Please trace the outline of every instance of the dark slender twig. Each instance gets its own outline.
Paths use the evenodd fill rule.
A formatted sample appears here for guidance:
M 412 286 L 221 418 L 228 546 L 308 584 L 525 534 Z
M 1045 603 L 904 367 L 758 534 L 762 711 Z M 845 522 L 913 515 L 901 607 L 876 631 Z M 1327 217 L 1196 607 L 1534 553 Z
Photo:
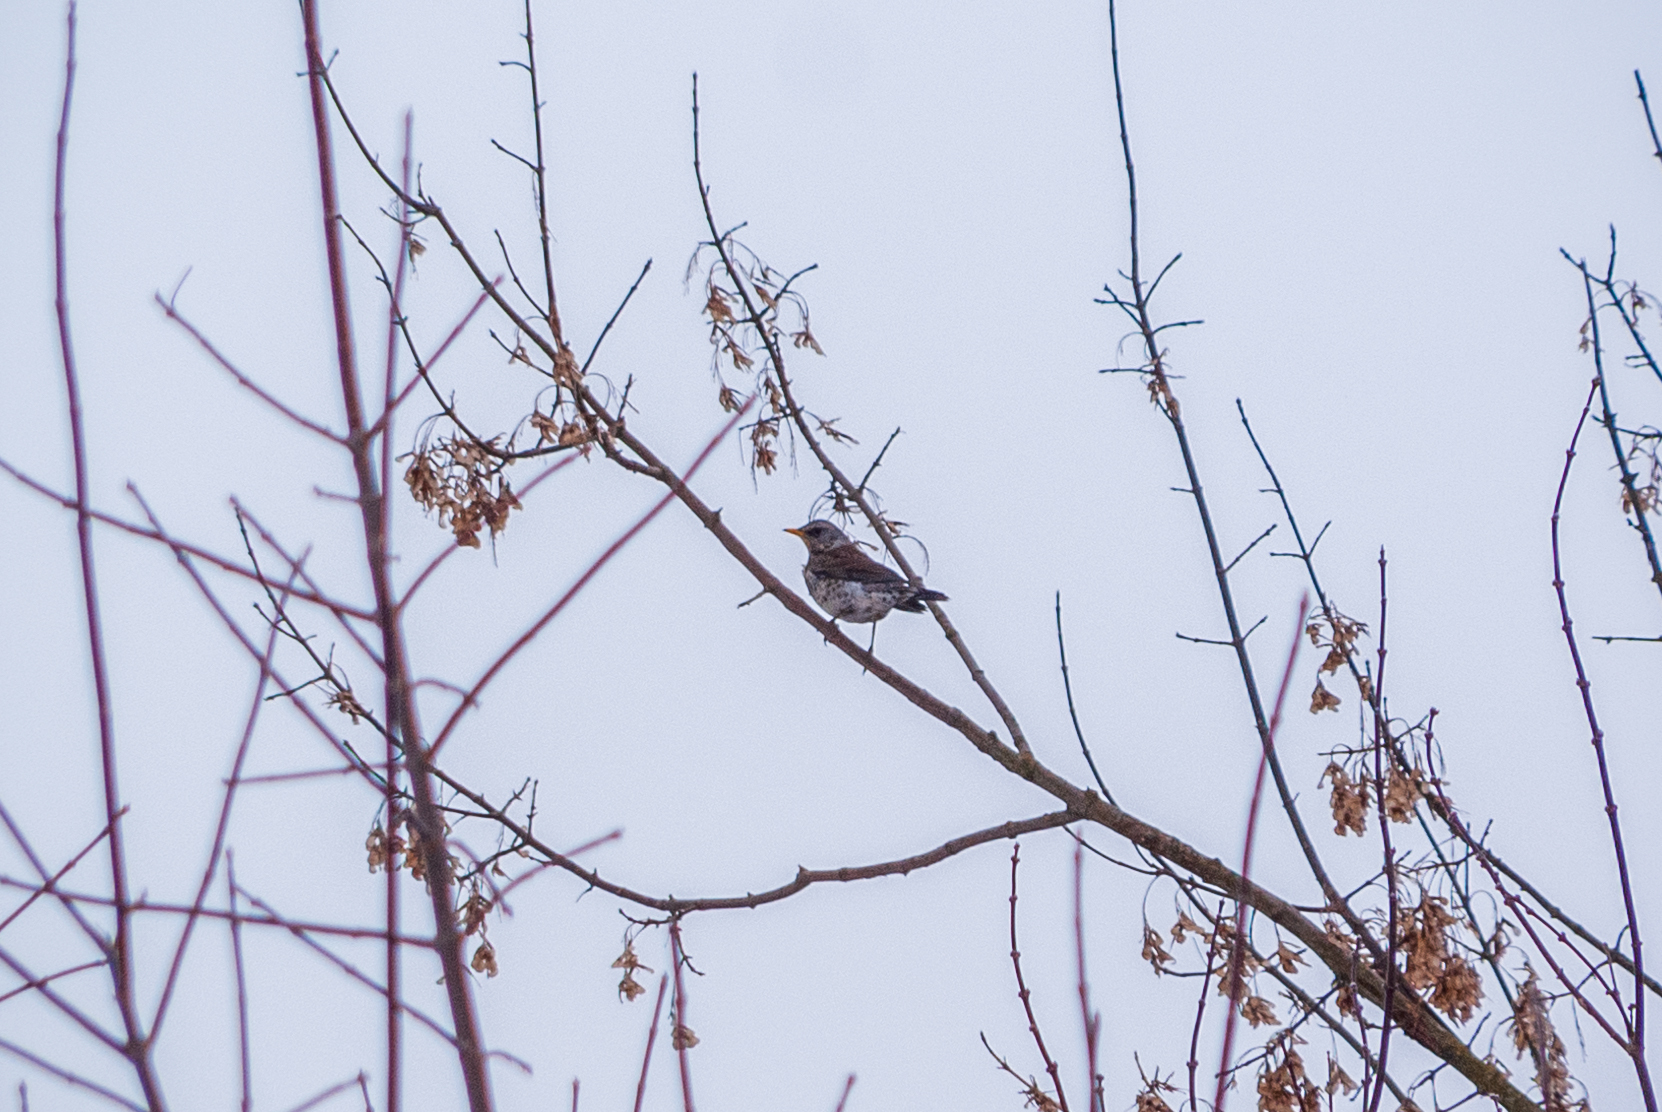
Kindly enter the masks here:
M 552 258 L 546 187 L 546 168 L 536 54 L 533 33 L 532 8 L 531 0 L 525 0 L 525 39 L 527 54 L 526 69 L 529 75 L 532 112 L 536 149 L 536 161 L 533 168 L 536 187 L 536 201 L 542 257 L 546 286 L 546 319 L 556 343 L 565 346 L 557 304 Z
M 1116 3 L 1109 0 L 1110 51 L 1120 143 L 1124 158 L 1128 191 L 1130 274 L 1130 301 L 1109 290 L 1111 300 L 1132 318 L 1142 339 L 1150 388 L 1177 439 L 1188 483 L 1204 533 L 1221 602 L 1260 741 L 1270 753 L 1269 767 L 1282 807 L 1312 875 L 1334 912 L 1342 916 L 1355 934 L 1377 953 L 1378 948 L 1361 917 L 1343 901 L 1308 833 L 1278 758 L 1269 747 L 1269 725 L 1237 613 L 1232 588 L 1222 559 L 1220 544 L 1177 399 L 1171 388 L 1163 351 L 1157 338 L 1146 291 L 1141 280 L 1136 177 L 1126 120 L 1124 90 L 1119 68 Z
M 1083 1034 L 1086 1047 L 1087 1075 L 1087 1112 L 1104 1112 L 1102 1092 L 1102 1076 L 1099 1069 L 1098 1052 L 1101 1029 L 1101 1014 L 1091 1008 L 1086 964 L 1083 916 L 1083 851 L 1076 842 L 1073 861 L 1074 883 L 1074 934 L 1077 975 L 1077 990 L 1080 1004 Z
M 76 69 L 77 6 L 73 0 L 68 5 L 62 106 L 56 141 L 53 227 L 56 319 L 74 463 L 76 527 L 88 643 L 96 705 L 111 881 L 114 898 L 115 935 L 109 952 L 114 994 L 126 1036 L 122 1050 L 135 1072 L 150 1112 L 162 1112 L 166 1104 L 151 1060 L 150 1043 L 137 1010 L 133 985 L 133 954 L 128 907 L 128 875 L 124 838 L 117 818 L 122 810 L 117 773 L 117 751 L 106 651 L 100 611 L 91 530 L 90 482 L 79 378 L 72 340 L 68 299 L 66 190 L 69 129 Z
M 864 492 L 870 479 L 881 464 L 883 459 L 890 447 L 903 430 L 898 426 L 886 440 L 856 487 L 857 491 Z
M 82 915 L 74 902 L 57 889 L 57 883 L 66 876 L 91 852 L 102 842 L 112 827 L 108 824 L 89 842 L 56 872 L 49 875 L 44 864 L 7 809 L 0 802 L 0 819 L 43 882 L 41 886 L 0 922 L 0 932 L 22 915 L 40 896 L 51 893 L 71 916 L 89 940 L 108 959 L 108 939 Z M 129 808 L 125 807 L 115 816 L 118 823 Z
M 648 1032 L 634 1104 L 634 1112 L 642 1112 L 649 1068 L 669 976 L 667 973 L 661 976 L 655 1003 L 652 1020 Z
M 591 365 L 598 354 L 603 343 L 649 272 L 653 264 L 653 260 L 649 258 L 645 263 L 634 281 L 599 333 L 588 355 L 579 369 L 579 375 L 586 375 Z M 619 419 L 624 415 L 620 406 Z
M 103 958 L 64 969 L 24 983 L 6 992 L 0 992 L 0 1003 L 25 994 L 49 983 L 78 973 L 105 967 L 107 963 Z
M 384 877 L 385 981 L 387 989 L 385 1023 L 386 1062 L 385 1091 L 386 1112 L 402 1112 L 402 1013 L 397 1004 L 403 995 L 400 938 L 400 894 L 397 872 L 389 859 Z M 394 391 L 397 369 L 398 338 L 403 329 L 402 302 L 410 253 L 412 228 L 409 207 L 400 200 L 398 256 L 393 287 L 390 292 L 383 391 L 380 444 L 380 489 L 389 492 L 392 483 Z M 384 735 L 384 784 L 383 807 L 390 830 L 400 801 L 399 746 L 389 730 Z M 413 113 L 405 111 L 401 173 L 402 192 L 408 192 L 412 170 L 413 148 Z M 390 499 L 383 497 L 378 505 L 383 536 L 390 530 Z M 453 334 L 466 324 L 466 317 Z
M 1372 688 L 1374 780 L 1377 816 L 1382 848 L 1383 867 L 1387 890 L 1387 908 L 1385 978 L 1385 994 L 1377 1054 L 1376 1081 L 1372 1095 L 1366 1104 L 1367 1112 L 1377 1112 L 1384 1094 L 1394 1016 L 1392 1005 L 1400 986 L 1400 975 L 1397 965 L 1400 905 L 1397 868 L 1386 801 L 1385 749 L 1388 732 L 1384 709 L 1387 650 L 1386 643 L 1387 596 L 1386 583 L 1387 564 L 1385 550 L 1381 546 L 1379 554 L 1379 621 L 1376 638 L 1377 662 Z
M 1059 1068 L 1047 1049 L 1031 1003 L 1030 994 L 1022 973 L 1016 925 L 1017 887 L 1017 871 L 1019 863 L 1019 842 L 1013 849 L 1011 864 L 1010 925 L 1011 957 L 1018 989 L 1018 996 L 1028 1020 L 1029 1029 L 1041 1058 L 1054 1086 L 1057 1104 L 1062 1112 L 1068 1112 L 1068 1104 L 1060 1077 Z
M 149 1112 L 145 1107 L 65 1068 L 57 1065 L 0 1036 L 0 1049 L 77 1088 L 83 1089 L 117 1105 L 139 1112 Z
M 305 1112 L 323 1103 L 335 1095 L 360 1085 L 364 1081 L 365 1075 L 361 1072 L 353 1077 L 325 1089 L 300 1104 L 293 1107 L 289 1112 Z
M 340 215 L 324 82 L 324 66 L 315 0 L 301 0 L 313 130 L 316 145 L 322 219 L 334 321 L 338 369 L 365 538 L 365 552 L 375 600 L 376 621 L 382 636 L 389 727 L 400 736 L 414 809 L 413 821 L 420 834 L 435 925 L 435 940 L 452 1018 L 456 1047 L 471 1112 L 491 1112 L 492 1104 L 482 1039 L 454 917 L 449 858 L 443 821 L 432 798 L 428 758 L 421 736 L 409 685 L 401 624 L 388 574 L 389 558 L 385 509 L 365 428 L 352 324 L 347 297 L 348 286 L 340 234 Z
M 672 917 L 669 924 L 671 946 L 672 976 L 674 989 L 672 1028 L 672 1044 L 677 1053 L 684 1112 L 695 1112 L 691 1083 L 688 1053 L 692 1046 L 694 1037 L 686 1019 L 686 997 L 683 980 L 682 967 L 686 960 L 681 937 L 679 917 Z
M 837 1103 L 834 1112 L 844 1112 L 852 1090 L 856 1081 L 856 1074 L 850 1073 L 847 1078 L 842 1092 Z
M 293 423 L 337 445 L 345 445 L 345 440 L 340 435 L 322 424 L 305 417 L 264 389 L 241 371 L 193 324 L 179 312 L 173 299 L 164 299 L 159 292 L 154 295 L 154 300 L 168 318 L 188 333 L 202 350 L 243 387 Z
M 1652 114 L 1645 87 L 1640 72 L 1635 70 L 1634 75 L 1638 91 L 1638 98 L 1642 104 L 1647 125 L 1653 144 L 1653 153 L 1658 160 L 1662 162 L 1662 138 L 1658 137 L 1657 129 Z
M 242 921 L 237 909 L 237 889 L 232 854 L 226 851 L 226 882 L 230 921 L 230 931 L 235 979 L 238 1016 L 239 1058 L 239 1077 L 241 1085 L 241 1112 L 252 1112 L 253 1102 L 252 1092 L 251 1045 L 249 1022 L 249 1001 L 242 938 Z
M 1608 378 L 1604 366 L 1599 310 L 1593 293 L 1594 285 L 1598 284 L 1609 290 L 1613 283 L 1608 275 L 1601 279 L 1595 278 L 1584 261 L 1576 261 L 1561 249 L 1561 254 L 1577 268 L 1583 277 L 1588 314 L 1589 344 L 1595 367 L 1595 385 L 1601 408 L 1602 420 L 1609 437 L 1615 462 L 1625 497 L 1625 507 L 1633 518 L 1632 525 L 1640 535 L 1654 585 L 1662 593 L 1662 562 L 1646 510 L 1647 501 L 1638 488 L 1638 482 L 1629 464 L 1628 455 L 1622 446 L 1617 418 L 1610 399 Z M 1615 229 L 1611 227 L 1610 266 L 1612 270 L 1615 262 Z M 1662 378 L 1662 367 L 1657 372 Z
M 1067 705 L 1073 729 L 1093 778 L 1104 797 L 1111 803 L 1115 801 L 1096 766 L 1091 750 L 1085 739 L 1076 712 L 1069 674 L 1063 632 L 1061 594 L 1057 590 L 1055 611 L 1060 665 Z
M 1551 537 L 1554 575 L 1553 585 L 1559 605 L 1562 628 L 1570 654 L 1597 764 L 1627 921 L 1635 982 L 1631 1016 L 1626 1009 L 1618 1009 L 1628 1030 L 1627 1051 L 1632 1059 L 1645 1105 L 1649 1112 L 1656 1112 L 1657 1101 L 1646 1057 L 1645 1031 L 1646 1001 L 1643 989 L 1643 948 L 1625 847 L 1604 744 L 1604 736 L 1595 709 L 1588 680 L 1573 630 L 1562 568 L 1559 528 L 1562 502 L 1578 440 L 1595 392 L 1604 397 L 1607 414 L 1608 402 L 1601 368 L 1576 426 L 1561 475 L 1551 518 Z
M 156 1038 L 160 1031 L 181 972 L 185 954 L 216 874 L 229 825 L 233 804 L 264 700 L 263 696 L 270 678 L 271 660 L 276 648 L 278 630 L 274 625 L 270 631 L 246 721 L 225 787 L 215 832 L 196 896 L 178 940 L 162 993 L 151 1020 L 151 1037 Z
M 1203 974 L 1197 1002 L 1195 1019 L 1192 1028 L 1187 1067 L 1190 1112 L 1198 1112 L 1200 1105 L 1198 1100 L 1197 1079 L 1199 1042 L 1208 1000 L 1212 974 L 1215 970 L 1216 947 L 1209 942 L 1206 948 L 1206 967 Z M 1217 914 L 1213 921 L 1221 920 L 1223 904 L 1220 902 Z M 1179 886 L 1188 894 L 1187 886 Z
M 1271 535 L 1276 528 L 1276 524 L 1272 523 L 1240 552 L 1237 556 L 1226 565 L 1224 569 L 1226 573 L 1230 571 L 1255 547 L 1262 541 Z
M 1241 875 L 1243 882 L 1250 878 L 1258 815 L 1266 769 L 1273 757 L 1275 736 L 1303 637 L 1304 622 L 1308 609 L 1308 595 L 1301 596 L 1292 640 L 1257 769 L 1249 810 L 1243 847 Z M 1223 1112 L 1228 1079 L 1231 1071 L 1230 1058 L 1242 991 L 1245 950 L 1249 928 L 1244 913 L 1244 901 L 1237 899 L 1234 922 L 1234 939 L 1227 971 L 1228 1007 L 1213 1106 L 1214 1112 Z

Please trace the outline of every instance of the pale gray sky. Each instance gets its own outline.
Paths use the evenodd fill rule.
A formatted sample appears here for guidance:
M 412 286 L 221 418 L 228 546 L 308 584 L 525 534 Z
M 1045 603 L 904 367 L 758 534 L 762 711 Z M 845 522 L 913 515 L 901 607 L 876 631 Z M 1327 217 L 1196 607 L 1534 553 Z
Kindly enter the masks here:
M 827 357 L 794 365 L 806 402 L 861 440 L 842 454 L 857 469 L 898 425 L 878 488 L 929 547 L 929 577 L 1048 762 L 1083 778 L 1056 670 L 1052 595 L 1064 592 L 1080 715 L 1120 803 L 1227 860 L 1238 853 L 1256 746 L 1231 658 L 1172 635 L 1220 636 L 1220 610 L 1169 430 L 1131 376 L 1104 376 L 1124 327 L 1092 299 L 1125 261 L 1125 211 L 1102 4 L 619 4 L 539 7 L 561 312 L 584 351 L 648 256 L 655 266 L 596 367 L 635 384 L 633 427 L 682 462 L 719 426 L 698 295 L 680 280 L 701 228 L 691 170 L 690 75 L 700 72 L 705 166 L 719 215 L 781 271 L 820 264 L 803 283 Z M 1633 91 L 1634 68 L 1662 77 L 1662 11 L 1642 4 L 1128 4 L 1120 19 L 1148 261 L 1185 253 L 1161 291 L 1165 317 L 1207 322 L 1169 335 L 1185 413 L 1230 551 L 1278 517 L 1233 408 L 1243 398 L 1310 531 L 1332 518 L 1321 562 L 1340 607 L 1371 621 L 1380 544 L 1391 554 L 1391 697 L 1406 718 L 1436 705 L 1454 795 L 1504 852 L 1609 936 L 1619 920 L 1595 774 L 1551 593 L 1547 513 L 1591 367 L 1577 350 L 1582 288 L 1557 249 L 1602 258 L 1611 221 L 1622 233 L 1621 275 L 1662 286 L 1662 181 Z M 296 6 L 292 4 L 84 3 L 69 186 L 72 297 L 98 505 L 131 517 L 130 479 L 182 535 L 233 552 L 235 493 L 343 591 L 364 598 L 355 511 L 313 493 L 347 488 L 347 468 L 238 390 L 151 303 L 190 269 L 179 305 L 252 375 L 303 412 L 340 427 Z M 627 830 L 592 859 L 610 879 L 683 896 L 760 890 L 796 870 L 902 857 L 974 828 L 1051 809 L 768 602 L 736 610 L 754 587 L 688 514 L 673 505 L 506 674 L 446 755 L 457 774 L 498 796 L 540 777 L 541 831 L 557 844 Z M 695 1084 L 703 1108 L 831 1108 L 848 1071 L 859 1074 L 850 1109 L 1018 1107 L 976 1034 L 1036 1073 L 1006 953 L 1008 845 L 999 843 L 925 872 L 688 922 Z M 135 870 L 154 898 L 187 898 L 252 686 L 251 669 L 165 552 L 103 533 L 98 541 Z M 424 182 L 478 247 L 499 227 L 529 268 L 533 226 L 526 178 L 487 142 L 527 145 L 516 5 L 360 2 L 324 8 L 336 79 L 359 124 L 389 159 L 410 106 Z M 0 796 L 53 858 L 71 852 L 102 824 L 70 518 L 9 482 L 0 484 Z M 504 972 L 477 989 L 487 1037 L 536 1068 L 495 1072 L 500 1107 L 550 1107 L 580 1075 L 587 1109 L 631 1100 L 650 1000 L 616 1004 L 617 903 L 552 873 L 524 887 L 493 933 Z M 51 304 L 51 157 L 64 45 L 59 4 L 0 4 L 0 209 L 8 216 L 0 288 L 0 456 L 63 488 L 70 473 Z M 660 493 L 599 460 L 568 469 L 529 499 L 495 549 L 453 559 L 412 620 L 419 672 L 467 681 Z M 291 915 L 374 923 L 382 886 L 362 865 L 375 800 L 346 783 L 244 792 L 231 833 L 241 879 Z M 381 1059 L 377 1001 L 283 939 L 252 938 L 260 1107 L 277 1111 Z M 1136 1067 L 1183 1068 L 1193 985 L 1156 979 L 1137 956 L 1144 883 L 1097 863 L 1087 875 L 1091 960 L 1111 1109 L 1130 1107 Z M 1619 511 L 1606 445 L 1590 437 L 1568 499 L 1566 573 L 1583 633 L 1656 634 L 1657 601 Z M 1638 877 L 1658 873 L 1657 657 L 1654 647 L 1587 644 Z M 235 1099 L 234 1030 L 223 935 L 201 938 L 158 1056 L 176 1109 L 221 1108 Z M 1024 842 L 1023 951 L 1052 1043 L 1080 1076 L 1064 834 Z M 715 454 L 696 485 L 774 569 L 796 583 L 799 525 L 823 484 L 808 466 L 753 483 L 734 446 Z M 1281 741 L 1311 824 L 1345 875 L 1365 876 L 1377 847 L 1328 837 L 1319 753 L 1355 738 L 1354 691 L 1338 715 L 1291 714 Z M 536 387 L 491 344 L 481 318 L 444 366 L 444 381 L 486 428 L 523 414 Z M 1254 554 L 1236 575 L 1261 674 L 1277 673 L 1302 583 L 1293 562 Z M 880 652 L 981 721 L 993 717 L 927 619 L 900 614 L 881 626 Z M 411 297 L 419 337 L 441 337 L 473 297 L 459 267 L 433 237 Z M 129 1081 L 78 1033 L 18 1002 L 0 1005 L 0 1037 L 19 1038 L 122 1086 Z M 253 750 L 255 772 L 318 767 L 327 755 L 297 716 L 272 704 Z M 359 231 L 390 246 L 384 195 L 340 139 L 343 198 Z M 437 1077 L 412 1109 L 459 1104 L 450 1054 L 413 1030 L 412 1092 Z M 380 293 L 354 253 L 359 336 L 373 366 L 385 329 Z M 1280 825 L 1268 823 L 1257 872 L 1307 898 Z M 1625 1107 L 1630 1083 L 1588 1030 L 1594 1104 Z M 1659 424 L 1656 380 L 1616 371 L 1623 419 Z M 398 547 L 415 566 L 447 539 L 402 499 Z M 81 1108 L 82 1097 L 29 1073 L 34 1108 Z M 656 1060 L 648 1108 L 679 1107 L 670 1056 Z M 7 932 L 44 955 L 62 925 L 42 916 Z M 439 1012 L 436 970 L 411 959 L 413 991 Z M 252 620 L 249 591 L 226 585 L 233 611 Z M 1169 893 L 1155 890 L 1150 918 L 1169 923 Z M 27 1074 L 0 1057 L 0 1093 Z M 642 958 L 667 967 L 657 933 Z

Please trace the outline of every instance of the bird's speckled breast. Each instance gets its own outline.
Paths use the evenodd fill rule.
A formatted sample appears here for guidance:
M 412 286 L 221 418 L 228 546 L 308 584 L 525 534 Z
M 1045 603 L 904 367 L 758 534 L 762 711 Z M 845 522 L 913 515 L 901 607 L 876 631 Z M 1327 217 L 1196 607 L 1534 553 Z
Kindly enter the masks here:
M 911 593 L 910 586 L 903 581 L 892 583 L 867 583 L 824 576 L 804 567 L 804 579 L 810 595 L 819 606 L 834 618 L 853 623 L 868 623 L 880 620 L 899 602 Z

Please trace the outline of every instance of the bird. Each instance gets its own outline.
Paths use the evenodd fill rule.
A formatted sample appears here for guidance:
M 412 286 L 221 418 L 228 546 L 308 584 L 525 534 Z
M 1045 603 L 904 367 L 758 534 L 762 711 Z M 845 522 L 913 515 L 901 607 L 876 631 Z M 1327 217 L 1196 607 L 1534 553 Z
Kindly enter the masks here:
M 785 529 L 805 542 L 809 555 L 802 572 L 810 595 L 832 618 L 855 623 L 876 623 L 893 610 L 922 613 L 926 602 L 946 602 L 949 596 L 934 590 L 913 586 L 906 578 L 869 557 L 837 526 L 826 520 L 813 520 L 799 528 Z

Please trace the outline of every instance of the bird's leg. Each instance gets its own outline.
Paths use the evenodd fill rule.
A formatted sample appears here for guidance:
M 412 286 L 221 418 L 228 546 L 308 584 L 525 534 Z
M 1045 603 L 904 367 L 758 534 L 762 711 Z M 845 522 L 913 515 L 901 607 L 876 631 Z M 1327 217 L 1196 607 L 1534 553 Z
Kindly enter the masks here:
M 876 631 L 878 623 L 873 621 L 870 640 L 868 646 L 868 662 L 874 651 Z M 862 669 L 862 676 L 869 670 L 868 664 L 863 664 Z

